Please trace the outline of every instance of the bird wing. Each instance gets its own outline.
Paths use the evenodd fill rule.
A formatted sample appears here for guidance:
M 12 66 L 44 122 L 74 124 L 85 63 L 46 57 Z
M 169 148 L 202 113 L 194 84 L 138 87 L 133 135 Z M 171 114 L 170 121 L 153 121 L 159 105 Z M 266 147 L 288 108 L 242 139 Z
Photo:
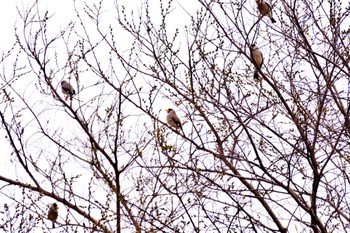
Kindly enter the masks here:
M 176 114 L 175 112 L 172 116 L 172 120 L 174 121 L 177 126 L 181 127 L 181 122 L 179 118 Z
M 174 111 L 173 110 L 168 113 L 166 118 L 169 125 L 171 125 L 173 127 L 178 128 L 176 127 L 181 127 L 181 122 L 180 120 Z
M 256 49 L 253 50 L 251 56 L 254 63 L 255 63 L 260 69 L 263 63 L 263 55 L 261 51 L 261 50 L 256 48 Z
M 62 91 L 67 94 L 74 95 L 75 93 L 75 91 L 70 83 L 66 82 L 65 82 L 63 83 L 62 84 Z
M 58 216 L 58 211 L 51 208 L 50 207 L 48 214 L 48 219 L 55 222 L 57 220 Z

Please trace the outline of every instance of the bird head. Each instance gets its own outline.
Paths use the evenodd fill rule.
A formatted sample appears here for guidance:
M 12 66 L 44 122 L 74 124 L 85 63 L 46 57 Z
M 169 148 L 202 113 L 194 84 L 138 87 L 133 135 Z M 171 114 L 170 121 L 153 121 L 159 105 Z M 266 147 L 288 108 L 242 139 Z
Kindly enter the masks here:
M 170 108 L 164 110 L 168 113 L 173 110 Z
M 60 208 L 58 206 L 57 203 L 54 203 L 53 206 L 54 209 L 57 210 Z
M 263 0 L 255 0 L 257 4 L 258 3 L 262 1 Z

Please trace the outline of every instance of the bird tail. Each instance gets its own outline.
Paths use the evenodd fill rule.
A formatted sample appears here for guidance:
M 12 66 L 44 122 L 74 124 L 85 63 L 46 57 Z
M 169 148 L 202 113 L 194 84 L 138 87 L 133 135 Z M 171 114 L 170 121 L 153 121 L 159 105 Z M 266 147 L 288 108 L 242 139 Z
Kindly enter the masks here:
M 52 224 L 52 228 L 55 228 L 55 225 L 53 221 Z
M 184 136 L 185 134 L 181 125 L 180 124 L 180 128 L 183 134 Z
M 272 23 L 276 23 L 276 20 L 271 16 L 270 18 L 272 22 Z
M 254 72 L 254 76 L 253 76 L 255 80 L 258 80 L 259 78 L 258 70 L 255 70 Z

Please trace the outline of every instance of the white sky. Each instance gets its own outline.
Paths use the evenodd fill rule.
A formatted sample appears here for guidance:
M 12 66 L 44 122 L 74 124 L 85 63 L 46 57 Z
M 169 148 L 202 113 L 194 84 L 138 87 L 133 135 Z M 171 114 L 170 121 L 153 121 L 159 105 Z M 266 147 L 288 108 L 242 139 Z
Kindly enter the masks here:
M 15 41 L 14 30 L 17 25 L 19 34 L 22 34 L 22 23 L 18 11 L 24 12 L 36 1 L 34 0 L 14 0 L 12 1 L 7 1 L 2 6 L 0 10 L 0 30 L 5 36 L 0 37 L 0 51 L 5 52 L 6 53 Z M 40 14 L 43 15 L 47 9 L 50 17 L 49 28 L 55 35 L 60 29 L 65 27 L 71 21 L 79 23 L 76 18 L 72 0 L 50 1 L 52 0 L 39 0 L 40 10 Z M 195 12 L 199 5 L 196 0 L 180 0 L 174 2 L 173 7 L 174 11 L 182 12 L 181 18 L 176 14 L 172 14 L 173 20 L 168 20 L 168 30 L 179 28 L 184 31 L 183 26 L 190 24 L 189 17 L 183 14 L 184 9 L 191 13 Z M 142 1 L 118 0 L 118 4 L 125 5 L 131 8 L 139 8 Z M 107 0 L 102 4 L 108 9 L 105 5 L 110 4 L 111 10 L 109 13 L 106 9 L 105 15 L 113 20 L 117 16 L 107 14 L 111 13 L 115 13 L 114 5 L 114 1 L 110 0 Z M 171 102 L 163 99 L 159 101 L 159 108 L 162 110 L 169 107 L 173 107 Z M 159 0 L 150 0 L 150 5 L 151 7 L 154 1 L 155 11 L 159 11 Z M 76 0 L 77 7 L 81 6 L 81 13 L 83 12 L 84 2 L 83 0 Z M 60 55 L 66 48 L 56 48 Z M 124 44 L 129 45 L 130 41 L 126 40 L 124 41 L 120 41 L 120 44 Z M 55 77 L 58 84 L 62 77 Z M 161 117 L 165 117 L 165 112 L 161 110 Z M 159 14 L 151 14 L 151 16 L 155 18 Z M 98 1 L 88 1 L 89 4 Z M 28 85 L 23 83 L 24 88 Z M 138 11 L 136 9 L 135 14 L 137 15 Z M 87 84 L 83 82 L 79 85 Z M 175 25 L 171 25 L 172 22 Z M 185 41 L 183 45 L 185 46 Z M 18 10 L 16 8 L 17 5 Z
M 18 13 L 18 10 L 23 13 L 36 1 L 33 0 L 12 0 L 4 2 L 0 10 L 0 30 L 4 36 L 0 37 L 0 51 L 5 53 L 11 48 L 15 41 L 15 27 L 18 27 L 19 34 L 23 34 L 22 29 L 22 21 Z M 77 21 L 73 6 L 73 0 L 67 0 L 54 1 L 50 0 L 39 0 L 40 9 L 39 10 L 42 15 L 48 10 L 50 16 L 49 29 L 52 33 L 57 34 L 61 28 L 63 28 L 71 21 Z M 18 91 L 32 97 L 31 101 L 36 104 L 34 105 L 37 110 L 48 108 L 44 105 L 49 103 L 50 108 L 54 105 L 49 98 L 45 98 L 37 102 L 35 99 L 38 95 L 33 85 L 37 82 L 36 77 L 32 74 L 28 76 L 25 82 L 21 82 L 22 87 Z M 73 137 L 80 133 L 75 131 L 75 122 L 66 121 L 67 117 L 60 117 L 64 113 L 62 108 L 57 108 L 53 111 L 48 112 L 42 115 L 43 118 L 49 119 L 58 126 L 63 124 L 67 126 L 72 133 Z M 22 182 L 21 176 L 22 168 L 17 169 L 15 164 L 9 162 L 0 164 L 0 170 L 8 174 L 12 174 L 12 179 L 17 175 Z M 38 163 L 40 167 L 49 168 L 52 164 L 57 148 L 47 148 L 47 153 Z M 32 148 L 38 150 L 45 147 L 46 140 L 42 140 L 41 135 L 35 135 L 27 141 Z M 182 30 L 184 24 L 189 25 L 188 16 L 180 17 L 174 16 L 174 20 L 167 23 L 173 22 L 175 25 L 169 25 L 169 30 L 173 27 L 178 27 Z M 8 145 L 8 141 L 4 139 L 4 135 L 0 135 L 0 143 L 3 147 L 6 156 L 10 156 L 13 149 L 9 147 L 6 150 L 4 145 Z M 172 103 L 169 101 L 160 100 L 161 115 L 165 120 L 165 113 L 164 109 L 170 107 Z M 196 0 L 184 0 L 182 4 L 188 4 L 184 6 L 188 10 L 196 11 L 196 7 L 192 7 Z M 136 3 L 143 2 L 136 0 L 121 0 L 119 4 L 126 4 L 130 7 L 135 7 Z M 40 205 L 46 205 L 54 201 L 50 198 L 42 198 Z M 60 218 L 65 218 L 65 207 L 60 205 Z M 38 130 L 32 127 L 25 127 L 28 135 Z M 113 12 L 115 12 L 114 5 L 114 1 L 109 0 L 105 0 L 106 3 L 110 2 Z M 77 0 L 77 6 L 83 7 L 84 0 Z M 157 8 L 154 10 L 159 10 L 159 0 L 153 0 Z M 64 53 L 65 48 L 57 48 L 58 53 Z M 175 10 L 183 11 L 180 6 L 176 5 Z M 9 65 L 6 69 L 8 73 L 12 71 Z M 0 197 L 3 203 L 7 198 Z M 1 202 L 0 211 L 4 205 Z M 82 175 L 87 171 L 81 170 Z M 78 166 L 76 162 L 73 162 L 74 166 Z M 90 3 L 99 1 L 87 1 Z M 125 41 L 126 45 L 131 41 Z M 84 186 L 81 190 L 87 190 Z M 71 170 L 76 171 L 77 167 Z M 154 13 L 154 18 L 158 15 Z M 83 81 L 79 85 L 84 85 Z M 9 161 L 9 157 L 4 160 Z M 69 176 L 70 171 L 66 172 Z M 58 79 L 63 77 L 54 77 Z M 28 88 L 28 82 L 29 86 L 34 88 Z M 36 153 L 32 151 L 28 153 Z M 8 61 L 7 65 L 11 64 Z M 64 220 L 58 220 L 61 222 Z
M 35 1 L 31 0 L 3 0 L 2 6 L 0 8 L 0 30 L 3 36 L 0 39 L 0 51 L 7 51 L 14 42 L 15 38 L 14 33 L 14 29 L 17 21 L 21 21 L 17 13 L 16 4 L 21 12 L 26 11 L 28 7 Z M 47 9 L 49 12 L 49 16 L 52 16 L 49 28 L 56 29 L 62 28 L 68 24 L 72 20 L 76 19 L 72 0 L 40 0 L 41 11 L 42 15 Z M 177 27 L 183 30 L 183 25 L 188 25 L 189 21 L 187 16 L 180 15 L 175 15 L 173 21 L 168 21 L 168 23 L 172 22 L 175 25 L 169 25 L 169 28 L 173 28 Z M 184 8 L 192 13 L 196 11 L 198 4 L 196 0 L 178 0 Z M 132 7 L 144 1 L 138 0 L 122 0 L 117 2 L 121 4 L 127 4 Z M 173 103 L 166 101 L 160 100 L 159 105 L 160 105 L 159 109 L 164 109 Z M 184 11 L 179 5 L 178 6 L 175 1 L 174 10 Z M 112 7 L 114 7 L 114 1 L 110 0 L 105 0 L 106 3 L 110 2 Z M 82 0 L 77 0 L 77 5 L 81 4 L 83 7 L 84 1 Z M 155 5 L 158 10 L 159 3 L 158 5 L 159 0 L 151 0 L 156 3 Z M 165 118 L 165 112 L 163 111 L 161 116 Z M 86 2 L 99 2 L 97 1 L 89 0 Z M 0 140 L 0 145 L 3 138 L 3 136 Z M 60 48 L 56 49 L 60 51 Z
M 16 6 L 18 7 L 18 10 L 22 12 L 28 9 L 28 7 L 32 5 L 35 0 L 12 0 L 10 1 L 2 0 L 0 11 L 0 29 L 3 35 L 0 39 L 0 50 L 2 51 L 7 49 L 9 45 L 13 43 L 15 37 L 13 33 L 16 22 L 16 20 L 19 20 L 18 12 Z M 44 0 L 40 0 L 39 3 L 42 14 L 46 10 L 48 10 L 50 14 L 48 15 L 53 16 L 51 23 L 51 27 L 54 26 L 61 27 L 67 24 L 71 20 L 76 19 L 75 14 L 73 6 L 73 0 L 62 0 L 58 1 Z M 187 11 L 195 10 L 196 9 L 195 5 L 199 6 L 198 5 L 197 1 L 191 0 L 182 1 L 180 0 L 181 4 L 185 7 Z M 119 3 L 126 6 L 131 7 L 139 6 L 143 1 L 139 0 L 136 1 L 118 0 Z M 184 17 L 177 17 L 173 22 L 176 24 L 181 24 L 181 21 L 188 23 Z M 105 0 L 103 5 L 110 3 L 112 9 L 114 12 L 114 0 Z M 76 6 L 84 6 L 84 0 L 76 0 Z M 92 1 L 88 1 L 87 0 L 88 4 L 99 1 L 90 0 Z M 156 4 L 158 9 L 159 1 L 153 0 Z M 177 7 L 180 8 L 179 4 Z

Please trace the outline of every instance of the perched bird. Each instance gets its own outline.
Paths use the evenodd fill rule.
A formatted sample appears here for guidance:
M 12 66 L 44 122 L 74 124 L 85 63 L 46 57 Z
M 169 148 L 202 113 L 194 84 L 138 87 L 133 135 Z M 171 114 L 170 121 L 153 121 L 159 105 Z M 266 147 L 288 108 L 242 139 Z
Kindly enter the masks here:
M 167 123 L 171 126 L 177 129 L 178 128 L 180 128 L 183 133 L 182 125 L 180 120 L 179 117 L 178 117 L 173 109 L 169 108 L 169 109 L 164 110 L 168 113 L 166 117 Z
M 48 213 L 47 218 L 52 221 L 52 228 L 56 228 L 55 227 L 54 223 L 57 221 L 58 215 L 58 211 L 59 207 L 58 207 L 57 203 L 53 203 L 50 207 Z
M 70 96 L 71 101 L 73 97 L 74 94 L 75 96 L 75 91 L 72 86 L 71 84 L 64 80 L 61 82 L 62 92 L 63 93 Z
M 254 44 L 253 44 L 250 46 L 251 58 L 255 66 L 254 75 L 254 79 L 256 79 L 256 81 L 259 77 L 259 71 L 262 66 L 263 62 L 263 55 L 260 49 Z
M 272 23 L 274 23 L 277 21 L 273 18 L 272 13 L 272 9 L 270 5 L 266 2 L 263 0 L 256 0 L 256 1 L 258 8 L 259 11 L 262 16 L 266 16 L 266 15 L 271 19 Z

